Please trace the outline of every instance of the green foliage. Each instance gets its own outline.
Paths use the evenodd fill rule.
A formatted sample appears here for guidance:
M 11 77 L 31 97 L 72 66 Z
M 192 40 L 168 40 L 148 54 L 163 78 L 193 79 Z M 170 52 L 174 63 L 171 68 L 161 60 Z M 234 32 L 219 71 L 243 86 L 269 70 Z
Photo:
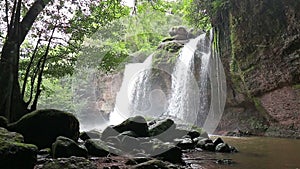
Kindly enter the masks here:
M 300 84 L 295 84 L 297 85 L 293 85 L 292 87 L 297 90 L 298 89 L 300 89 Z
M 123 20 L 127 28 L 127 35 L 125 40 L 128 44 L 127 47 L 130 48 L 130 52 L 133 52 L 141 50 L 155 50 L 157 46 L 162 40 L 164 37 L 168 36 L 168 32 L 171 27 L 175 26 L 182 25 L 183 22 L 179 15 L 171 15 L 166 12 L 167 8 L 171 8 L 172 3 L 167 3 L 163 1 L 158 1 L 153 7 L 150 2 L 145 2 L 139 5 L 138 6 L 138 13 L 130 18 Z
M 182 2 L 185 7 L 184 12 L 184 17 L 188 22 L 190 24 L 198 28 L 200 28 L 206 30 L 211 29 L 211 19 L 215 17 L 219 17 L 216 15 L 218 15 L 217 11 L 221 9 L 228 8 L 229 6 L 229 1 L 227 0 L 181 0 L 184 2 Z
M 250 129 L 254 131 L 254 132 L 265 131 L 268 129 L 268 125 L 267 125 L 262 121 L 264 120 L 260 120 L 254 117 L 252 117 L 249 119 L 245 121 L 250 125 Z
M 120 2 L 119 0 L 107 0 L 105 1 L 100 1 L 95 5 L 90 5 L 89 8 L 89 13 L 86 12 L 86 10 L 77 10 L 75 15 L 71 21 L 70 20 L 71 27 L 67 28 L 67 32 L 72 34 L 72 38 L 70 39 L 74 39 L 76 40 L 81 39 L 81 41 L 83 37 L 88 36 L 94 33 L 99 30 L 102 26 L 108 24 L 112 21 L 120 18 L 124 16 L 129 15 L 130 10 L 129 7 L 123 6 Z
M 116 67 L 117 69 L 120 64 L 125 62 L 123 61 L 127 59 L 129 55 L 127 53 L 123 52 L 119 52 L 114 50 L 109 50 L 111 51 L 106 52 L 103 57 L 99 65 L 98 64 L 98 69 L 109 72 L 115 70 Z
M 143 2 L 137 6 L 137 13 L 128 17 L 124 17 L 105 25 L 101 26 L 97 32 L 85 39 L 83 48 L 78 61 L 79 64 L 77 68 L 82 67 L 80 66 L 96 67 L 103 72 L 110 73 L 118 71 L 124 67 L 125 63 L 130 62 L 133 56 L 144 57 L 155 51 L 158 45 L 164 37 L 168 36 L 168 30 L 175 25 L 181 25 L 182 21 L 180 17 L 176 15 L 170 15 L 165 12 L 165 9 L 171 5 L 162 1 L 154 4 L 147 2 Z M 142 60 L 146 58 L 137 58 L 135 59 Z
M 184 5 L 184 17 L 187 22 L 191 25 L 197 28 L 205 30 L 211 29 L 210 18 L 209 14 L 210 4 L 209 0 L 182 0 Z
M 39 108 L 48 109 L 54 108 L 68 112 L 75 112 L 75 106 L 73 103 L 73 97 L 71 85 L 71 78 L 65 77 L 61 79 L 60 80 L 55 78 L 45 78 L 42 87 L 44 92 L 41 96 L 39 100 L 38 105 Z

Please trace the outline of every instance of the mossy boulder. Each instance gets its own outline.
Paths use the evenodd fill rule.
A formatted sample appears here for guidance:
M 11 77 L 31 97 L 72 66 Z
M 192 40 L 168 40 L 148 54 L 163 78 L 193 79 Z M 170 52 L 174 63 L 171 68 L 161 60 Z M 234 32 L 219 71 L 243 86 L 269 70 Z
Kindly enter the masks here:
M 58 136 L 64 136 L 77 141 L 79 136 L 79 122 L 73 114 L 53 109 L 47 109 L 41 110 L 34 111 L 24 116 L 16 122 L 8 125 L 8 129 L 20 133 L 24 136 L 24 142 L 37 145 L 39 149 L 51 147 L 53 142 L 54 142 Z
M 67 138 L 68 137 L 59 136 L 53 144 L 52 147 L 52 155 L 54 158 L 67 157 L 75 156 L 80 157 L 87 157 L 88 153 L 86 148 L 85 147 L 81 147 L 75 142 L 71 139 Z
M 10 132 L 5 129 L 0 127 L 0 168 L 3 169 L 20 169 L 20 166 L 22 166 L 22 169 L 32 169 L 34 166 L 37 159 L 37 153 L 38 149 L 35 145 L 22 143 L 23 139 L 22 135 L 18 133 L 12 132 Z
M 7 129 L 0 127 L 0 139 L 3 141 L 8 141 L 17 142 L 21 143 L 24 142 L 24 139 L 22 135 L 18 133 L 14 132 L 9 132 Z
M 137 116 L 129 118 L 128 119 L 124 121 L 120 124 L 116 126 L 113 127 L 113 129 L 114 129 L 120 133 L 127 131 L 132 131 L 139 137 L 145 137 L 149 136 L 148 131 L 148 126 L 146 121 L 144 117 L 140 116 Z
M 176 125 L 173 120 L 169 119 L 165 119 L 163 120 L 157 121 L 149 127 L 149 133 L 150 137 L 154 137 L 159 139 L 163 141 L 173 141 L 174 138 L 179 138 L 186 134 L 186 133 L 179 130 L 176 130 Z
M 167 130 L 171 128 L 173 128 L 175 131 L 176 125 L 173 120 L 169 119 L 164 119 L 166 120 L 159 121 L 154 124 L 150 126 L 149 132 L 150 136 L 155 136 L 161 134 Z

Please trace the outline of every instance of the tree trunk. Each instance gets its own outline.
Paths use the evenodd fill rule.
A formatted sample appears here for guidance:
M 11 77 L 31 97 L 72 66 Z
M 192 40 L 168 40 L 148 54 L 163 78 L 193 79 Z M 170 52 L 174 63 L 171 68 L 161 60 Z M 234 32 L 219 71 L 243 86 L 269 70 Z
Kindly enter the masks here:
M 20 87 L 18 76 L 19 76 L 19 61 L 20 47 L 29 31 L 31 29 L 32 25 L 37 17 L 44 8 L 51 0 L 36 0 L 20 22 L 21 0 L 15 0 L 11 18 L 11 22 L 8 26 L 8 33 L 2 49 L 0 64 L 0 115 L 5 117 L 10 121 L 8 122 L 13 122 L 17 120 L 22 116 L 28 112 L 27 106 L 22 97 Z
M 20 87 L 18 79 L 18 68 L 19 50 L 20 46 L 19 46 L 17 41 L 12 40 L 10 43 L 5 43 L 2 50 L 2 56 L 6 56 L 6 60 L 3 59 L 1 62 L 1 70 L 0 74 L 1 78 L 0 83 L 1 81 L 0 96 L 1 99 L 0 104 L 0 109 L 1 115 L 5 116 L 10 122 L 16 121 L 17 120 L 22 116 L 28 112 L 26 105 L 21 96 Z

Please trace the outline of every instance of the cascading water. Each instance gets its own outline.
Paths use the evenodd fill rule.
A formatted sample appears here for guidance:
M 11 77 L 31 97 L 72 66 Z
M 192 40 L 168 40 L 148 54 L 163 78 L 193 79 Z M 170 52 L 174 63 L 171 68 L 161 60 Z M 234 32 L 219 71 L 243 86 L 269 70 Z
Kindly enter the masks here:
M 209 36 L 210 35 L 209 39 L 205 38 L 200 39 L 198 44 L 197 49 L 196 55 L 200 58 L 201 58 L 201 65 L 199 75 L 199 84 L 198 82 L 199 88 L 199 98 L 200 100 L 199 105 L 199 109 L 197 115 L 197 120 L 195 124 L 199 126 L 203 126 L 205 120 L 209 110 L 208 103 L 209 105 L 208 94 L 208 86 L 209 88 L 208 81 L 208 73 L 210 62 L 212 49 L 211 48 L 211 41 L 213 37 L 213 33 L 211 29 Z
M 121 122 L 127 118 L 127 117 L 139 114 L 144 115 L 143 113 L 148 110 L 150 106 L 147 98 L 149 97 L 150 89 L 149 77 L 151 73 L 152 55 L 151 55 L 142 63 L 137 63 L 127 64 L 125 67 L 124 75 L 122 83 L 121 88 L 117 95 L 114 111 L 110 115 L 110 124 L 117 124 Z
M 151 74 L 152 56 L 151 54 L 144 62 L 144 69 L 139 71 L 133 79 L 128 91 L 129 95 L 129 111 L 131 114 L 140 115 L 145 115 L 144 111 L 145 112 L 150 109 L 150 103 L 148 100 L 150 92 L 151 84 L 149 81 L 149 78 Z
M 189 41 L 182 49 L 179 57 L 175 65 L 172 75 L 172 94 L 169 100 L 168 115 L 177 119 L 181 121 L 187 122 L 191 124 L 195 124 L 197 119 L 197 115 L 200 107 L 200 114 L 203 107 L 207 100 L 207 69 L 209 61 L 210 53 L 206 41 L 206 34 L 202 34 L 196 38 Z M 196 80 L 194 74 L 194 59 L 196 50 L 200 54 L 201 58 L 201 63 L 200 81 L 199 86 Z M 198 96 L 200 92 L 200 97 Z
M 155 117 L 162 116 L 167 116 L 174 119 L 177 123 L 194 124 L 204 127 L 208 132 L 212 133 L 216 127 L 221 117 L 223 111 L 226 98 L 226 80 L 222 65 L 217 53 L 213 50 L 211 45 L 213 36 L 211 31 L 208 38 L 207 34 L 202 34 L 194 39 L 190 39 L 181 50 L 178 58 L 171 74 L 171 94 L 166 102 L 164 95 L 161 90 L 151 89 L 151 79 L 153 66 L 152 63 L 152 54 L 147 58 L 144 63 L 127 64 L 125 68 L 124 77 L 121 88 L 117 95 L 115 107 L 114 111 L 110 115 L 110 124 L 117 124 L 129 117 L 139 115 Z M 195 63 L 195 59 L 202 60 L 200 65 Z M 164 106 L 154 106 L 160 103 Z M 207 85 L 210 81 L 211 85 Z

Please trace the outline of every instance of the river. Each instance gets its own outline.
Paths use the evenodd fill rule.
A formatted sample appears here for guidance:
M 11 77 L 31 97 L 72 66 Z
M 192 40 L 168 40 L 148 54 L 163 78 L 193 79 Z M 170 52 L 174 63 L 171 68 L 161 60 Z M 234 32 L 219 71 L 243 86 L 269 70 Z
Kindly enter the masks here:
M 188 158 L 192 159 L 194 158 L 196 160 L 190 160 L 192 167 L 196 169 L 261 169 L 300 169 L 300 140 L 294 139 L 277 138 L 263 137 L 243 137 L 239 138 L 235 137 L 221 137 L 225 142 L 236 147 L 240 152 L 231 154 L 216 153 L 212 153 L 192 152 Z M 214 159 L 232 159 L 234 163 L 232 164 L 216 164 Z

